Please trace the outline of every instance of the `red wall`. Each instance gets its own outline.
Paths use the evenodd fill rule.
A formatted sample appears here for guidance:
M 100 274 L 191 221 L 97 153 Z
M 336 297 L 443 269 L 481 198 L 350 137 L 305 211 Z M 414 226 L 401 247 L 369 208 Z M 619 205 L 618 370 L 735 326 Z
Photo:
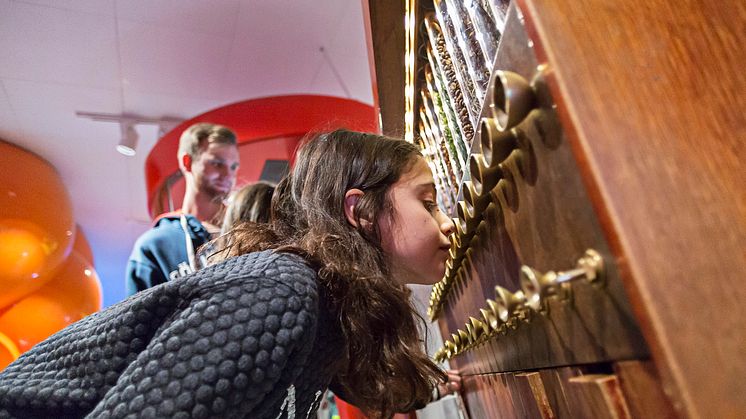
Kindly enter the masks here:
M 179 138 L 184 129 L 197 122 L 209 122 L 226 125 L 235 131 L 239 139 L 239 148 L 241 155 L 241 165 L 238 175 L 238 185 L 257 180 L 266 159 L 289 159 L 298 139 L 310 131 L 324 131 L 342 127 L 360 131 L 379 132 L 378 121 L 373 107 L 360 102 L 342 98 L 314 95 L 287 95 L 248 100 L 229 105 L 210 111 L 184 122 L 161 138 L 147 157 L 145 167 L 149 211 L 153 217 L 154 201 L 157 191 L 161 189 L 168 178 L 178 171 L 177 154 Z M 183 179 L 172 185 L 173 208 L 180 208 L 183 191 Z

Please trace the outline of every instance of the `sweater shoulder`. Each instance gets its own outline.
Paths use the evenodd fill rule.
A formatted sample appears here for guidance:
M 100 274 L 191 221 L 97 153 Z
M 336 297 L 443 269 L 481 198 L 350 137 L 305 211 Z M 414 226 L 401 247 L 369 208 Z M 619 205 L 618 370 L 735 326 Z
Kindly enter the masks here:
M 257 289 L 270 289 L 277 288 L 282 289 L 283 294 L 289 292 L 301 296 L 310 296 L 315 300 L 318 296 L 318 284 L 316 278 L 316 273 L 302 257 L 292 254 L 267 250 L 268 251 L 255 252 L 231 258 L 206 268 L 182 281 L 179 287 L 183 293 L 190 293 L 196 291 L 213 293 L 221 288 L 225 288 L 240 284 L 250 284 Z

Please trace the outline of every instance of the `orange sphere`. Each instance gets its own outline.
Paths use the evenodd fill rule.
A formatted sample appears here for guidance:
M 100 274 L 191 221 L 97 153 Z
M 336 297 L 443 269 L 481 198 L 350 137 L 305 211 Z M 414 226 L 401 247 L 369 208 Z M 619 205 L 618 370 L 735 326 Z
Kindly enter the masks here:
M 18 347 L 20 351 L 24 352 L 54 333 L 92 313 L 101 309 L 102 303 L 102 295 L 100 282 L 94 269 L 78 253 L 72 253 L 57 275 L 50 281 L 33 294 L 27 296 L 12 306 L 0 316 L 0 331 L 6 334 Z
M 19 220 L 0 220 L 0 290 L 0 309 L 6 306 L 41 287 L 52 278 L 54 272 L 49 265 L 49 257 L 53 251 L 44 239 L 46 233 L 31 223 Z
M 77 252 L 81 257 L 91 265 L 95 265 L 94 260 L 93 253 L 89 243 L 79 224 L 76 227 L 75 238 L 72 249 L 73 252 Z
M 20 354 L 20 352 L 14 342 L 4 334 L 0 331 L 0 372 L 8 365 L 16 359 Z
M 34 290 L 60 266 L 70 252 L 74 238 L 74 226 L 71 202 L 66 189 L 55 169 L 48 163 L 36 155 L 8 143 L 0 141 L 0 192 L 0 234 L 14 239 L 14 243 L 0 249 L 0 253 L 8 249 L 11 253 L 2 257 L 5 262 L 15 257 L 20 259 L 11 261 L 10 265 L 0 264 L 0 308 L 21 298 Z M 44 261 L 40 262 L 39 247 L 43 251 Z M 27 230 L 22 232 L 17 229 Z
M 41 238 L 25 229 L 9 226 L 5 223 L 0 222 L 0 266 L 2 266 L 6 275 L 12 278 L 18 278 L 37 279 L 46 261 L 47 252 L 46 252 Z

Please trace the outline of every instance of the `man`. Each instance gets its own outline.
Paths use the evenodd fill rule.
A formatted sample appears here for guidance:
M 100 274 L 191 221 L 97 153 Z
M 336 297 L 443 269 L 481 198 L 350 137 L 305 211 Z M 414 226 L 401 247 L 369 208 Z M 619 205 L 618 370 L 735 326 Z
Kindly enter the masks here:
M 164 214 L 157 219 L 153 228 L 143 234 L 136 242 L 128 263 L 126 277 L 128 295 L 188 274 L 196 269 L 195 249 L 210 240 L 211 235 L 219 232 L 219 220 L 223 211 L 223 201 L 234 185 L 239 162 L 236 135 L 227 127 L 206 123 L 197 123 L 185 130 L 180 139 L 178 153 L 179 167 L 185 178 L 186 188 L 181 211 Z

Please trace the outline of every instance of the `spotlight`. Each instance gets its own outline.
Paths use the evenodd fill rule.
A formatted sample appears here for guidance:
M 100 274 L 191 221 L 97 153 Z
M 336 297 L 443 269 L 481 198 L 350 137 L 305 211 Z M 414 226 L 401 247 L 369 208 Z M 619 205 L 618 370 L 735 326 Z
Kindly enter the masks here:
M 138 135 L 133 125 L 128 123 L 122 122 L 120 126 L 121 130 L 121 137 L 120 141 L 116 147 L 116 150 L 120 153 L 127 156 L 134 156 L 136 153 L 136 148 L 138 140 Z
M 158 126 L 159 138 L 163 136 L 167 132 L 175 128 L 183 119 L 172 117 L 152 118 L 129 114 L 111 114 L 76 111 L 77 117 L 87 118 L 94 121 L 118 123 L 120 125 L 121 137 L 116 149 L 120 153 L 126 156 L 134 156 L 136 153 L 136 148 L 138 140 L 138 134 L 134 127 L 137 125 L 154 125 Z

